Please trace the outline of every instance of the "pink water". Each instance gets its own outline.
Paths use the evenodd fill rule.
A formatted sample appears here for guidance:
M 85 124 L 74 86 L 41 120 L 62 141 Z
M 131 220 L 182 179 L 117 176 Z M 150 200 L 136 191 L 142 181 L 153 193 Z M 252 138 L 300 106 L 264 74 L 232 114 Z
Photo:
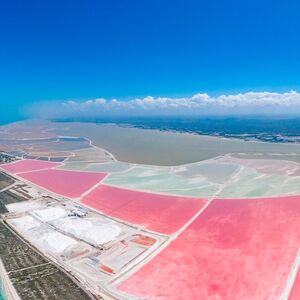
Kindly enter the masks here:
M 173 242 L 161 253 L 126 281 L 117 288 L 122 291 L 148 299 L 170 299 L 174 300 L 191 299 L 220 300 L 248 300 L 279 299 L 284 288 L 300 244 L 300 197 L 294 197 L 244 200 L 214 200 L 192 224 Z M 290 299 L 299 299 L 299 288 L 296 297 Z
M 184 197 L 161 195 L 143 192 L 129 190 L 103 185 L 101 184 L 99 187 L 82 199 L 82 203 L 94 208 L 113 217 L 120 219 L 133 224 L 137 224 L 147 228 L 147 229 L 167 234 L 173 233 L 178 230 L 187 222 L 205 205 L 206 201 L 203 199 L 197 199 Z
M 102 180 L 106 175 L 105 173 L 96 173 L 68 171 L 52 169 L 48 169 L 50 170 L 45 170 L 27 173 L 19 174 L 19 176 L 50 191 L 54 192 L 61 195 L 71 198 L 75 198 L 79 197 L 84 193 L 90 189 Z
M 18 161 L 2 165 L 1 166 L 4 170 L 9 172 L 10 173 L 15 174 L 23 172 L 28 172 L 43 169 L 47 169 L 56 167 L 62 165 L 59 163 L 36 160 L 22 160 Z

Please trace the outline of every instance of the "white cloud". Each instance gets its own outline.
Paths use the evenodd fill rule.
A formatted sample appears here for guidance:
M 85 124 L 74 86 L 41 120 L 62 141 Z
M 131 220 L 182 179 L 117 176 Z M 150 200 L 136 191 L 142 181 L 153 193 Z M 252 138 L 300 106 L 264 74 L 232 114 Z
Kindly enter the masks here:
M 291 114 L 295 115 L 300 113 L 300 94 L 294 91 L 283 93 L 259 92 L 250 92 L 231 95 L 222 95 L 215 97 L 210 97 L 209 95 L 199 93 L 189 97 L 174 98 L 166 97 L 159 97 L 155 98 L 151 96 L 123 101 L 115 99 L 111 100 L 107 100 L 102 98 L 92 100 L 80 101 L 66 101 L 51 103 L 37 103 L 26 110 L 33 117 L 55 118 L 64 117 L 91 117 L 117 115 L 123 116 L 138 115 L 234 115 L 267 114 L 265 115 Z

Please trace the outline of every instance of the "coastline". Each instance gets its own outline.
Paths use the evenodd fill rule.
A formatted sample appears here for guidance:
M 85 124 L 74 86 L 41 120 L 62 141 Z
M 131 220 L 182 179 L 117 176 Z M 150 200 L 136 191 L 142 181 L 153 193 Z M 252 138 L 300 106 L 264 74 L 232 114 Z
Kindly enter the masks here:
M 36 137 L 37 133 L 36 128 L 40 128 L 38 138 L 41 138 L 40 133 L 53 136 L 83 137 L 92 142 L 93 145 L 104 150 L 117 160 L 123 162 L 141 165 L 160 166 L 175 166 L 188 164 L 202 161 L 229 154 L 237 155 L 244 154 L 256 158 L 267 157 L 271 159 L 276 158 L 280 156 L 287 160 L 296 162 L 300 162 L 300 144 L 295 143 L 271 142 L 256 140 L 248 140 L 232 137 L 191 132 L 186 132 L 171 130 L 165 130 L 146 128 L 140 128 L 136 126 L 123 125 L 114 123 L 80 122 L 57 122 L 41 120 L 29 120 L 25 121 L 17 122 L 7 126 L 0 126 L 0 132 L 9 131 L 11 127 L 13 133 L 19 138 L 25 127 L 28 134 L 26 138 Z
M 126 128 L 132 128 L 164 131 L 178 133 L 186 133 L 198 135 L 202 135 L 249 141 L 276 143 L 291 143 L 300 144 L 300 139 L 299 130 L 291 128 L 291 121 L 294 126 L 295 117 L 291 118 L 282 118 L 270 119 L 268 122 L 260 117 L 256 116 L 248 117 L 244 118 L 240 117 L 183 117 L 169 117 L 168 116 L 157 119 L 149 117 L 115 118 L 111 120 L 107 119 L 70 119 L 54 119 L 50 122 L 61 123 L 93 123 L 101 125 L 114 125 Z M 300 118 L 298 118 L 297 128 L 300 128 Z M 270 131 L 270 121 L 273 127 Z
M 184 133 L 154 129 L 143 129 L 132 127 L 108 124 L 74 122 L 72 123 L 52 123 L 54 133 L 60 135 L 83 136 L 93 141 L 94 145 L 107 151 L 113 154 L 117 160 L 130 163 L 163 166 L 172 166 L 198 162 L 229 153 L 260 153 L 289 154 L 294 153 L 300 157 L 300 144 L 292 143 L 276 143 L 256 141 L 247 141 L 240 139 L 208 135 L 202 135 L 188 132 Z
M 247 134 L 236 135 L 224 134 L 225 135 L 212 133 L 212 134 L 208 133 L 192 131 L 166 129 L 150 128 L 146 128 L 141 126 L 137 126 L 124 124 L 110 123 L 111 124 L 98 123 L 94 123 L 101 126 L 115 126 L 123 128 L 128 128 L 144 130 L 149 131 L 147 130 L 153 131 L 160 132 L 164 133 L 183 134 L 194 136 L 206 137 L 225 140 L 233 141 L 237 141 L 251 143 L 256 143 L 277 144 L 282 144 L 286 145 L 287 144 L 300 145 L 300 143 L 294 143 L 279 141 L 280 142 L 274 141 L 268 141 L 257 139 L 251 139 L 243 138 L 243 136 L 247 136 Z
M 0 277 L 0 300 L 7 300 L 7 296 L 5 290 L 4 285 Z
M 1 259 L 0 257 L 0 273 L 1 291 L 1 297 L 0 299 L 7 300 L 21 300 L 21 299 L 17 293 L 8 275 Z
M 85 122 L 81 121 L 75 121 L 65 122 L 52 120 L 26 119 L 24 120 L 19 120 L 7 123 L 0 123 L 0 127 L 10 126 L 11 125 L 26 122 L 49 122 L 49 124 L 93 124 L 99 126 L 112 127 L 116 127 L 128 129 L 136 129 L 140 130 L 151 131 L 159 133 L 167 133 L 174 134 L 195 136 L 212 138 L 213 139 L 219 139 L 223 140 L 244 142 L 251 143 L 259 143 L 274 145 L 278 144 L 287 145 L 300 145 L 300 143 L 296 142 L 273 141 L 269 141 L 258 139 L 250 139 L 244 138 L 251 134 L 244 133 L 242 134 L 229 134 L 209 133 L 186 130 L 164 129 L 146 127 L 129 124 L 116 123 L 110 122 L 112 123 Z M 67 135 L 64 137 L 74 137 L 71 135 Z M 37 139 L 43 139 L 47 137 L 42 138 L 34 138 Z M 57 128 L 51 128 L 55 130 Z

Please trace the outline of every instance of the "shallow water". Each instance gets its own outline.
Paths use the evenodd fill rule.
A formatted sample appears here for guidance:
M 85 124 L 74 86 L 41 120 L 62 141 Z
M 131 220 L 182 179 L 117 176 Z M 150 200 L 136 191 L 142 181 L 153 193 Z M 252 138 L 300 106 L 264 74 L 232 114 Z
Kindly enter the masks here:
M 99 125 L 91 123 L 53 123 L 56 133 L 62 135 L 68 135 L 86 137 L 92 140 L 95 145 L 105 149 L 112 153 L 118 160 L 126 162 L 155 165 L 177 165 L 195 162 L 208 159 L 229 153 L 246 153 L 250 154 L 257 153 L 263 154 L 288 155 L 293 154 L 293 157 L 300 157 L 300 145 L 294 144 L 251 142 L 247 142 L 242 140 L 224 139 L 224 138 L 184 133 L 164 132 L 154 130 L 150 130 L 122 127 L 114 125 Z
M 0 300 L 7 300 L 7 298 L 5 294 L 3 285 L 0 277 Z

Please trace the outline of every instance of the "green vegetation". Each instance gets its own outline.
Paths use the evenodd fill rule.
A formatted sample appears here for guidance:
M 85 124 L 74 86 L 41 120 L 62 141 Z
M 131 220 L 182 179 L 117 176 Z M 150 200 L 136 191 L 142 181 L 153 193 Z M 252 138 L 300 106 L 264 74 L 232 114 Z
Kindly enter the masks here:
M 16 160 L 16 158 L 14 156 L 5 154 L 5 153 L 0 151 L 0 164 L 3 163 L 8 163 Z
M 0 193 L 0 213 L 4 213 L 7 212 L 6 206 L 5 205 L 12 203 L 21 202 L 19 201 L 24 201 L 29 200 L 16 194 L 8 190 L 5 191 Z
M 13 284 L 16 288 L 21 299 L 28 300 L 37 299 L 35 300 L 46 299 L 55 299 L 59 300 L 64 299 L 90 299 L 71 279 L 56 267 L 50 263 L 46 265 L 39 266 L 32 268 L 18 271 L 11 274 L 10 275 Z
M 13 233 L 0 221 L 0 255 L 2 260 L 5 267 L 8 272 L 41 264 L 46 263 L 45 259 L 39 255 L 21 240 Z
M 84 300 L 91 298 L 65 274 L 61 270 L 41 256 L 18 237 L 7 227 L 0 221 L 0 257 L 17 292 L 22 300 L 35 300 L 47 299 L 60 300 L 77 299 Z
M 12 178 L 1 172 L 0 173 L 0 190 L 1 190 L 9 186 L 15 182 Z

